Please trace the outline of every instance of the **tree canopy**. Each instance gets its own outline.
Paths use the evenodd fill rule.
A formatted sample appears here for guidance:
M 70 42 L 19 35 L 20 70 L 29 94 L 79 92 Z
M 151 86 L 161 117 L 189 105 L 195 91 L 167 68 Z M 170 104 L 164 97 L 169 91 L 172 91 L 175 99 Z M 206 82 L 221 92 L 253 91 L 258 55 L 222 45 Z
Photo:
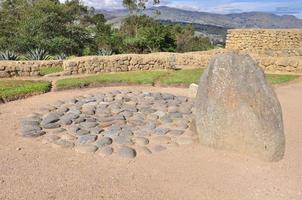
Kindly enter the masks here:
M 84 55 L 93 55 L 98 54 L 100 50 L 116 54 L 123 53 L 145 53 L 161 51 L 181 52 L 190 51 L 205 50 L 212 47 L 207 38 L 202 38 L 195 36 L 192 26 L 164 25 L 150 17 L 140 14 L 134 15 L 130 15 L 123 20 L 121 26 L 117 29 L 108 24 L 104 15 L 95 11 L 96 10 L 81 4 L 80 0 L 68 0 L 63 3 L 58 0 L 2 0 L 0 3 L 0 51 L 4 51 L 8 50 L 21 54 L 25 54 L 33 49 L 41 49 L 46 51 L 52 55 L 58 55 L 62 54 L 79 56 Z M 143 9 L 148 0 L 124 0 L 123 3 L 133 9 Z M 154 3 L 160 2 L 155 0 Z

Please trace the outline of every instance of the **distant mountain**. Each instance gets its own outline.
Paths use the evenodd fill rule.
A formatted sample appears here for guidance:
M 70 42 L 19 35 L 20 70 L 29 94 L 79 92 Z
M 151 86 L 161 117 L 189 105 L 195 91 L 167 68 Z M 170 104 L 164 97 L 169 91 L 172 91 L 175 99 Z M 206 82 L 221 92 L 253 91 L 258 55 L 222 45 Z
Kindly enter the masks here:
M 184 25 L 187 24 L 193 24 L 198 33 L 207 36 L 221 40 L 225 39 L 226 30 L 232 28 L 302 28 L 302 20 L 297 18 L 294 16 L 287 15 L 281 16 L 270 13 L 258 12 L 253 12 L 230 14 L 219 14 L 203 12 L 185 10 L 163 6 L 159 7 L 144 10 L 145 14 L 165 23 L 179 23 Z M 109 23 L 119 26 L 123 18 L 129 14 L 127 10 L 119 10 L 109 11 L 99 10 L 99 12 L 104 13 Z M 156 14 L 159 12 L 161 14 Z

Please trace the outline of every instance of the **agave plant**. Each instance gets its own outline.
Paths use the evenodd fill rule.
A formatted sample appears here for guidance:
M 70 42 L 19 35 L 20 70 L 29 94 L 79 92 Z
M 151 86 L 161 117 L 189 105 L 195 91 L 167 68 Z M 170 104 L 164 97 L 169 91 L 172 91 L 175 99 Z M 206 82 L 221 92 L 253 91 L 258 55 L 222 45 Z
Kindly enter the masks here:
M 18 60 L 19 58 L 19 57 L 15 52 L 11 51 L 3 51 L 5 52 L 0 52 L 0 60 Z
M 32 49 L 28 51 L 28 54 L 27 59 L 30 60 L 49 60 L 51 57 L 46 50 L 42 49 Z
M 112 55 L 112 50 L 107 48 L 102 48 L 98 50 L 98 55 L 103 56 L 108 56 Z
M 60 54 L 56 56 L 55 55 L 55 59 L 60 60 L 65 60 L 67 57 L 67 55 L 63 53 L 61 54 Z

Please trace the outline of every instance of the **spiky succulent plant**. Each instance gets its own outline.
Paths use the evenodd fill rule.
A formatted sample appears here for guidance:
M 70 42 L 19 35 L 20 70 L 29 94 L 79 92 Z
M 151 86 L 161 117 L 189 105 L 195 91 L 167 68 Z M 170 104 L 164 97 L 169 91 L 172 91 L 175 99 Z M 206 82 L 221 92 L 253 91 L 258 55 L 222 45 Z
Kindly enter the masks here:
M 28 51 L 28 54 L 27 59 L 30 60 L 49 60 L 51 57 L 46 50 L 42 49 L 32 49 Z
M 103 56 L 108 56 L 112 55 L 112 50 L 107 48 L 102 48 L 98 50 L 98 55 Z
M 15 52 L 11 51 L 2 51 L 4 52 L 0 52 L 0 60 L 18 60 L 19 58 L 19 57 Z
M 55 59 L 60 60 L 65 60 L 67 57 L 67 55 L 63 53 L 61 54 L 60 54 L 56 56 L 55 55 Z

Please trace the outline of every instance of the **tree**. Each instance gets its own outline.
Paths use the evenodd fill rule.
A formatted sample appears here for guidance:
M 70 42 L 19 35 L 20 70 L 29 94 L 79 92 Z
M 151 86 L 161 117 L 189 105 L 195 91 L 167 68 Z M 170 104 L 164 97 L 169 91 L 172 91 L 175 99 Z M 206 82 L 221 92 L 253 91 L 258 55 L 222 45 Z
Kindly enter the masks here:
M 85 47 L 93 45 L 94 41 L 94 33 L 91 32 L 91 27 L 96 26 L 100 23 L 104 24 L 104 19 L 99 16 L 94 14 L 94 9 L 91 9 L 83 5 L 77 0 L 72 0 L 61 3 L 57 0 L 36 0 L 32 1 L 24 0 L 3 0 L 1 4 L 0 15 L 0 48 L 3 49 L 12 48 L 12 50 L 22 53 L 26 53 L 29 49 L 38 48 L 47 50 L 50 54 L 57 54 L 64 53 L 70 55 L 74 54 L 81 55 Z

